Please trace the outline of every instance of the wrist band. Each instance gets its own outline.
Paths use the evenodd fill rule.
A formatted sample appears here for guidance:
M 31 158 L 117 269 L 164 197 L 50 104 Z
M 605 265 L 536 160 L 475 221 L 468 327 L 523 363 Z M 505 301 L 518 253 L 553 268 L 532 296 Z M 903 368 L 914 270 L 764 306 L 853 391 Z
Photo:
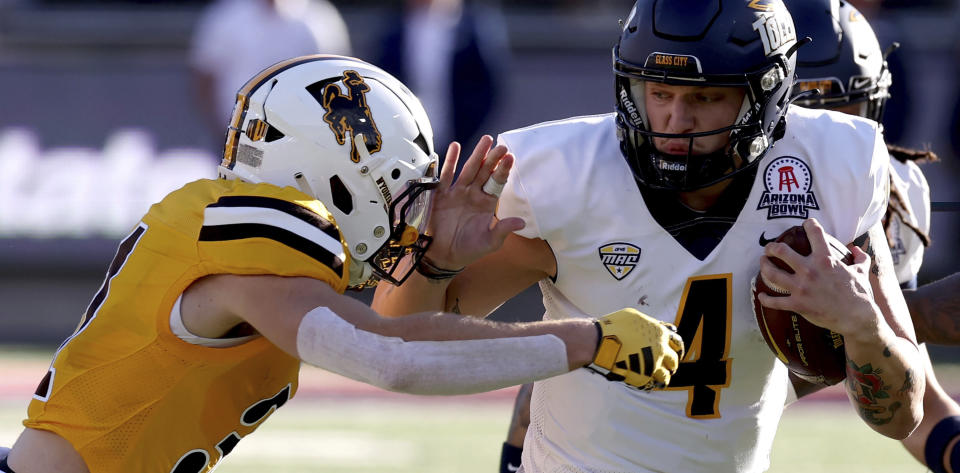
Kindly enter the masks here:
M 431 263 L 426 257 L 422 257 L 416 267 L 416 271 L 428 279 L 438 280 L 449 279 L 454 277 L 458 274 L 463 271 L 464 268 L 460 268 L 455 270 L 440 268 Z
M 925 446 L 925 458 L 927 467 L 935 473 L 947 473 L 946 460 L 949 459 L 951 467 L 955 473 L 960 467 L 960 442 L 955 443 L 951 451 L 947 451 L 947 448 L 952 441 L 960 436 L 960 416 L 952 416 L 945 418 L 938 422 L 928 435 Z
M 522 452 L 523 448 L 521 447 L 514 446 L 504 441 L 501 452 L 500 473 L 513 473 L 518 471 L 521 463 Z

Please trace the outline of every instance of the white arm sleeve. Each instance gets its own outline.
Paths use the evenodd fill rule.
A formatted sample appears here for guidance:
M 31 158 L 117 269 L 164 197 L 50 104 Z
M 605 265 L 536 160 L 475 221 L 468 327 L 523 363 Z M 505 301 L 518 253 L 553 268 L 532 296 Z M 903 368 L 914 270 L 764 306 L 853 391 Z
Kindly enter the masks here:
M 448 395 L 477 393 L 530 382 L 569 372 L 565 343 L 554 335 L 450 341 L 406 341 L 397 337 L 388 337 L 358 329 L 326 307 L 317 307 L 305 315 L 299 326 L 297 338 L 297 349 L 300 359 L 307 363 L 344 376 L 388 390 L 414 394 Z

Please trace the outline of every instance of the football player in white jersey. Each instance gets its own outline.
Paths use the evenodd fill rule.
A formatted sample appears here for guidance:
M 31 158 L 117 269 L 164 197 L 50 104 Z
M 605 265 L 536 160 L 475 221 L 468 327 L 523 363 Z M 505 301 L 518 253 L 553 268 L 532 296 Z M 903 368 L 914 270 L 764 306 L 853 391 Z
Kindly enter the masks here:
M 394 264 L 403 253 L 416 261 L 430 245 L 424 234 L 432 191 L 439 183 L 430 125 L 418 100 L 400 82 L 377 67 L 352 58 L 319 55 L 290 59 L 264 70 L 239 90 L 218 179 L 193 181 L 156 203 L 120 246 L 108 274 L 75 333 L 62 344 L 30 404 L 24 430 L 11 451 L 0 449 L 0 471 L 26 473 L 210 472 L 240 441 L 295 394 L 301 361 L 386 389 L 421 394 L 450 394 L 485 391 L 568 372 L 593 362 L 616 378 L 637 387 L 666 383 L 678 362 L 679 338 L 667 325 L 628 308 L 595 322 L 583 320 L 517 324 L 491 323 L 433 311 L 405 319 L 385 319 L 343 292 L 349 287 L 362 287 L 376 276 L 399 284 L 407 275 Z M 464 192 L 492 204 L 497 200 L 474 186 Z M 501 152 L 484 157 L 493 164 L 510 157 Z M 468 159 L 465 167 L 479 167 L 483 154 Z M 492 171 L 491 165 L 478 175 L 484 181 Z
M 788 391 L 787 370 L 766 347 L 750 307 L 749 284 L 756 273 L 792 292 L 787 298 L 763 298 L 764 305 L 794 311 L 845 336 L 848 374 L 880 369 L 880 385 L 846 385 L 855 409 L 870 427 L 894 439 L 908 436 L 920 421 L 924 378 L 914 371 L 920 360 L 908 314 L 894 274 L 881 220 L 886 207 L 889 156 L 875 122 L 842 114 L 789 106 L 798 44 L 789 13 L 780 0 L 736 0 L 677 2 L 638 1 L 624 23 L 614 54 L 616 113 L 549 122 L 501 134 L 498 141 L 516 156 L 498 207 L 480 205 L 440 187 L 430 227 L 435 243 L 404 287 L 379 286 L 374 305 L 381 313 L 400 315 L 440 307 L 469 314 L 487 313 L 534 282 L 539 282 L 548 320 L 596 317 L 616 305 L 630 305 L 677 325 L 689 351 L 666 390 L 640 392 L 608 387 L 590 370 L 580 370 L 535 384 L 520 470 L 531 472 L 762 471 L 768 467 L 770 447 Z M 789 227 L 803 222 L 815 250 L 805 259 L 773 240 Z M 847 267 L 827 256 L 823 232 L 852 243 L 857 264 Z M 792 266 L 796 274 L 777 270 L 765 256 L 777 256 Z M 518 228 L 499 245 L 501 235 L 488 229 L 494 224 Z
M 893 79 L 886 66 L 885 57 L 874 32 L 862 14 L 852 5 L 842 0 L 787 0 L 786 4 L 794 19 L 798 34 L 813 38 L 813 43 L 799 50 L 797 66 L 798 81 L 793 94 L 803 94 L 795 103 L 807 107 L 832 109 L 859 116 L 881 123 L 885 103 L 889 96 L 889 88 Z M 929 245 L 930 201 L 928 184 L 916 161 L 937 161 L 936 155 L 929 151 L 916 151 L 888 145 L 890 156 L 890 199 L 883 222 L 898 281 L 904 290 L 914 290 L 925 247 Z M 934 374 L 925 346 L 921 345 L 926 381 L 924 396 L 924 419 L 913 434 L 903 440 L 903 444 L 913 456 L 937 473 L 946 473 L 948 465 L 953 465 L 953 471 L 960 471 L 960 443 L 954 442 L 960 435 L 960 407 L 941 387 Z M 907 298 L 912 315 L 923 313 L 917 307 L 919 300 Z M 960 291 L 948 291 L 941 297 L 952 297 L 957 308 Z M 794 379 L 798 392 L 809 391 L 802 380 Z M 819 90 L 820 94 L 811 94 L 806 91 Z
M 867 21 L 851 4 L 838 0 L 794 0 L 786 2 L 800 35 L 812 37 L 813 43 L 803 47 L 798 51 L 796 95 L 817 88 L 822 94 L 807 95 L 794 103 L 810 108 L 827 108 L 881 121 L 892 78 L 884 60 L 885 55 Z M 960 273 L 916 289 L 916 282 L 925 247 L 929 245 L 930 204 L 929 187 L 917 163 L 937 162 L 937 156 L 931 151 L 913 150 L 887 144 L 891 157 L 891 194 L 888 208 L 883 220 L 895 270 L 913 319 L 918 341 L 960 345 Z M 926 368 L 927 384 L 924 396 L 924 419 L 916 431 L 903 441 L 911 454 L 938 472 L 953 461 L 960 462 L 960 442 L 953 442 L 960 432 L 960 407 L 943 391 L 928 364 Z M 529 421 L 530 385 L 523 385 L 518 392 L 518 398 L 501 458 L 501 472 L 506 473 L 519 465 L 523 442 Z M 792 377 L 802 394 L 817 388 Z M 953 463 L 954 471 L 960 471 L 960 463 Z M 920 346 L 927 362 L 926 347 Z

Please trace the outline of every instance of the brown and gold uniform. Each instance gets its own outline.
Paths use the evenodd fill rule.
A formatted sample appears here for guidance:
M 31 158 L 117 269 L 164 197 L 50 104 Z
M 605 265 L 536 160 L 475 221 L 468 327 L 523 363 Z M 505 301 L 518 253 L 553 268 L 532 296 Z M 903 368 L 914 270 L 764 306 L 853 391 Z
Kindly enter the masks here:
M 322 203 L 292 188 L 223 180 L 200 180 L 188 184 L 153 206 L 133 232 L 122 241 L 100 289 L 94 297 L 75 333 L 60 346 L 47 374 L 30 403 L 24 426 L 54 432 L 70 442 L 94 473 L 167 472 L 186 473 L 207 472 L 241 440 L 296 393 L 299 361 L 259 336 L 235 346 L 216 348 L 186 343 L 170 330 L 171 311 L 183 291 L 195 280 L 211 274 L 268 274 L 311 277 L 325 281 L 341 294 L 347 288 L 349 260 L 340 234 Z

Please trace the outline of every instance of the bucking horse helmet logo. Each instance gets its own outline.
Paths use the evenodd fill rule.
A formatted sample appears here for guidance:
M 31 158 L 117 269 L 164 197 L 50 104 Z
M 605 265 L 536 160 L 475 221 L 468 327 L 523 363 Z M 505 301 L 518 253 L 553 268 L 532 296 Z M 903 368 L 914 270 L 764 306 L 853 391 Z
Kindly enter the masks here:
M 342 82 L 348 91 L 348 95 L 343 95 L 339 84 L 335 82 L 326 84 L 322 92 L 321 104 L 326 111 L 323 117 L 325 122 L 329 125 L 340 145 L 345 144 L 346 134 L 350 134 L 352 148 L 350 153 L 351 159 L 355 163 L 360 161 L 360 156 L 357 150 L 357 135 L 362 135 L 369 153 L 375 153 L 381 149 L 382 139 L 366 101 L 365 93 L 371 89 L 357 71 L 348 70 L 343 72 Z

